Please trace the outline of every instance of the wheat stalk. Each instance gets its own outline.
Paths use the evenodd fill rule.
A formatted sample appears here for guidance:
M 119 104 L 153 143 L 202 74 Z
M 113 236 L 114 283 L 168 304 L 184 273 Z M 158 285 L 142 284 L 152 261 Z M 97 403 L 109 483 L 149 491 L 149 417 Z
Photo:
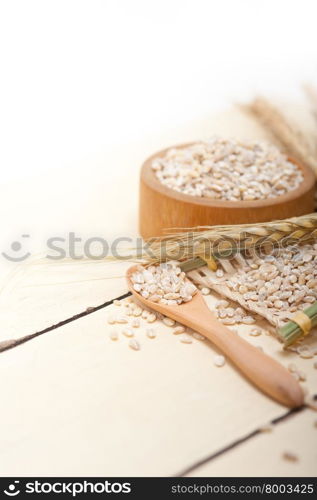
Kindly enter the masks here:
M 309 167 L 317 174 L 317 159 L 315 149 L 306 139 L 304 133 L 296 126 L 289 121 L 280 110 L 273 105 L 270 101 L 262 97 L 257 97 L 254 101 L 241 107 L 261 123 L 273 136 L 278 143 L 286 150 L 288 154 Z M 314 98 L 316 98 L 316 94 L 314 94 Z M 317 106 L 317 99 L 315 103 Z
M 238 251 L 251 250 L 260 246 L 283 244 L 298 244 L 317 239 L 317 214 L 311 214 L 300 217 L 270 222 L 230 226 L 199 227 L 177 229 L 177 234 L 170 234 L 163 238 L 153 240 L 147 247 L 150 251 L 145 258 L 149 261 L 163 261 L 169 259 L 186 260 L 201 256 L 214 256 L 227 254 Z M 282 112 L 268 100 L 262 97 L 257 97 L 251 103 L 241 106 L 265 127 L 284 150 L 295 159 L 311 168 L 317 176 L 317 156 L 314 145 L 307 140 L 303 131 L 288 120 Z M 317 118 L 317 93 L 313 88 L 306 86 L 305 90 L 310 100 L 312 111 Z M 215 251 L 215 245 L 218 241 L 219 243 Z
M 305 92 L 307 96 L 311 106 L 311 112 L 317 124 L 317 89 L 312 86 L 307 84 L 303 86 Z
M 314 149 L 314 156 L 317 157 L 317 89 L 315 88 L 310 85 L 306 84 L 303 88 L 309 101 L 311 114 L 314 120 L 316 127 L 316 135 L 315 140 L 313 145 Z
M 248 251 L 258 248 L 265 248 L 279 245 L 298 244 L 309 242 L 317 239 L 317 212 L 299 217 L 288 219 L 262 223 L 226 226 L 205 226 L 193 228 L 189 232 L 172 234 L 167 237 L 153 240 L 148 246 L 149 251 L 144 258 L 149 261 L 164 261 L 169 259 L 188 260 L 200 256 L 204 257 L 217 256 L 227 256 L 237 252 Z

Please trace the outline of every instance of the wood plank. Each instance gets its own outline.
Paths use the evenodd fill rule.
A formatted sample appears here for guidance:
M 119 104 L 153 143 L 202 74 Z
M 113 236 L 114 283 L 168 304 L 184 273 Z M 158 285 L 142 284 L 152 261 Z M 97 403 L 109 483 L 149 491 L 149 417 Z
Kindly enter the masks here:
M 298 413 L 294 414 L 284 421 L 273 426 L 272 432 L 263 432 L 240 444 L 233 449 L 197 468 L 187 475 L 192 478 L 201 476 L 216 477 L 230 476 L 237 477 L 243 476 L 260 477 L 315 477 L 317 468 L 317 453 L 316 449 L 317 435 L 317 413 L 308 409 Z M 285 452 L 294 454 L 299 459 L 293 462 L 282 457 Z
M 141 351 L 134 351 L 129 348 L 127 338 L 121 335 L 118 341 L 111 341 L 108 336 L 111 326 L 107 324 L 107 314 L 119 312 L 120 307 L 113 305 L 62 327 L 19 347 L 0 355 L 0 378 L 7 382 L 2 389 L 2 408 L 0 423 L 6 431 L 0 438 L 0 470 L 2 475 L 147 475 L 174 475 L 275 418 L 285 414 L 287 410 L 269 399 L 255 389 L 228 363 L 222 368 L 214 367 L 212 360 L 216 350 L 206 341 L 195 341 L 191 345 L 182 344 L 169 327 L 157 321 L 153 326 L 157 331 L 157 339 L 149 340 L 145 334 L 146 323 L 136 330 L 136 338 L 140 341 Z M 255 339 L 279 359 L 283 359 L 284 354 L 277 350 L 276 340 L 265 336 Z M 313 369 L 311 360 L 302 360 L 306 367 L 309 385 L 315 386 L 316 380 L 307 368 Z
M 246 134 L 251 138 L 266 136 L 262 130 L 250 120 L 234 109 L 219 114 L 206 114 L 177 128 L 162 130 L 159 135 L 146 137 L 141 143 L 127 144 L 123 147 L 95 153 L 68 167 L 47 172 L 43 175 L 7 184 L 2 192 L 0 202 L 0 221 L 2 229 L 0 240 L 1 250 L 10 256 L 19 257 L 31 252 L 31 258 L 16 264 L 0 256 L 0 302 L 1 340 L 32 333 L 77 314 L 89 306 L 101 303 L 125 292 L 124 280 L 108 278 L 112 276 L 123 276 L 126 266 L 115 266 L 100 262 L 63 261 L 41 260 L 47 253 L 46 240 L 52 237 L 63 237 L 66 241 L 60 246 L 68 250 L 69 233 L 74 232 L 76 236 L 82 238 L 82 243 L 76 245 L 76 254 L 81 256 L 84 243 L 91 237 L 102 237 L 111 242 L 118 237 L 132 237 L 132 247 L 138 232 L 138 192 L 140 167 L 145 158 L 157 150 L 176 143 L 207 137 L 214 133 L 241 136 Z M 10 246 L 15 240 L 23 244 L 19 252 L 10 251 Z M 22 234 L 29 234 L 29 238 L 23 238 Z M 103 282 L 97 279 L 107 277 Z M 8 225 L 8 213 L 11 219 Z M 48 255 L 56 255 L 50 251 Z

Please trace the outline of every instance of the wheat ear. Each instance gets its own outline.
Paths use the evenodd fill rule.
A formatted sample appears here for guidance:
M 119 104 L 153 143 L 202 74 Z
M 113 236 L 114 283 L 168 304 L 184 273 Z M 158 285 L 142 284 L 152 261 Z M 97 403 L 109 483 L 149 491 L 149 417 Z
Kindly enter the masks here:
M 222 256 L 241 251 L 251 250 L 259 247 L 263 248 L 271 246 L 294 244 L 299 244 L 312 241 L 317 239 L 317 212 L 316 213 L 288 219 L 262 223 L 226 226 L 207 226 L 195 228 L 191 228 L 191 232 L 183 232 L 169 235 L 168 237 L 153 240 L 148 246 L 150 251 L 144 259 L 154 261 L 163 261 L 169 259 L 185 260 L 194 258 L 198 256 Z
M 268 100 L 262 97 L 258 97 L 250 103 L 240 107 L 250 114 L 262 124 L 271 134 L 275 139 L 287 152 L 291 156 L 313 169 L 317 177 L 317 160 L 314 149 L 306 139 L 303 132 L 286 118 L 284 114 Z

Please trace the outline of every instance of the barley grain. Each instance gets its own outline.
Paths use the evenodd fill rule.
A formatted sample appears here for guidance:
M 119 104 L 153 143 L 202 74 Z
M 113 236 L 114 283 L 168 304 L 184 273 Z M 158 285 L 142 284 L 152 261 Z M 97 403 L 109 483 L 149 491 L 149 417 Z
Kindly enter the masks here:
M 205 341 L 205 337 L 197 332 L 193 332 L 192 335 L 195 339 L 203 341 L 204 339 Z
M 153 339 L 156 337 L 156 333 L 153 328 L 147 328 L 146 330 L 146 334 L 148 338 Z
M 220 310 L 218 310 L 218 317 L 221 319 L 223 319 L 227 317 L 227 311 L 224 309 Z
M 309 347 L 304 345 L 301 345 L 297 347 L 297 352 L 300 356 L 300 357 L 305 359 L 309 359 L 314 357 L 314 354 Z
M 297 366 L 293 363 L 290 363 L 288 366 L 288 370 L 293 373 L 297 372 L 298 370 Z
M 129 347 L 134 350 L 140 350 L 140 345 L 137 340 L 133 339 L 132 338 L 129 342 Z
M 192 343 L 192 339 L 188 334 L 184 333 L 179 336 L 179 340 L 183 343 L 190 344 Z
M 234 318 L 224 318 L 220 320 L 222 321 L 221 322 L 226 325 L 232 325 L 236 324 L 236 322 Z
M 140 307 L 135 307 L 133 311 L 133 315 L 136 317 L 138 317 L 142 315 L 142 308 Z
M 122 334 L 127 337 L 133 337 L 134 335 L 134 333 L 132 329 L 127 327 L 122 329 Z
M 117 317 L 116 315 L 115 322 L 121 324 L 128 323 L 128 318 L 126 316 L 122 315 L 118 315 Z
M 251 336 L 257 337 L 255 336 L 259 336 L 263 333 L 262 332 L 261 328 L 257 327 L 254 327 L 254 329 L 253 327 L 249 333 Z
M 229 306 L 229 302 L 227 300 L 223 299 L 223 300 L 218 301 L 216 305 L 216 308 L 219 309 L 223 309 Z
M 225 357 L 221 355 L 218 355 L 214 357 L 214 365 L 218 367 L 223 367 L 225 363 Z
M 109 315 L 107 320 L 108 324 L 114 324 L 116 321 L 114 316 L 113 315 Z
M 273 426 L 272 424 L 268 424 L 263 426 L 259 429 L 261 432 L 265 432 L 268 433 L 273 431 Z
M 178 325 L 180 326 L 176 326 L 173 330 L 173 334 L 177 335 L 185 332 L 186 329 L 185 328 L 183 325 Z
M 172 319 L 167 317 L 164 317 L 163 319 L 163 323 L 168 326 L 171 327 L 175 325 L 175 320 Z
M 157 317 L 155 313 L 150 313 L 147 318 L 146 320 L 148 323 L 152 323 L 156 321 Z
M 109 333 L 109 338 L 114 341 L 118 340 L 118 334 L 116 330 L 111 330 Z
M 292 462 L 297 462 L 298 460 L 298 456 L 295 454 L 289 451 L 285 451 L 282 456 L 284 460 Z
M 242 318 L 242 323 L 249 325 L 253 324 L 257 321 L 252 317 L 250 316 L 246 316 Z

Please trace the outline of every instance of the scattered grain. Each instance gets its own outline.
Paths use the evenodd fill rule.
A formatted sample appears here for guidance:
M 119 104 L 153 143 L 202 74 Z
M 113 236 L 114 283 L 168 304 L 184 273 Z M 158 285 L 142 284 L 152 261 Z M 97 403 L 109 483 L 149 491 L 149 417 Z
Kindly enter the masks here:
M 308 346 L 304 345 L 301 345 L 297 347 L 297 352 L 300 356 L 301 358 L 305 359 L 309 359 L 314 357 L 314 354 Z
M 252 336 L 256 337 L 261 335 L 262 333 L 262 332 L 261 328 L 257 327 L 253 327 L 250 331 L 249 334 Z
M 202 341 L 205 340 L 205 337 L 197 332 L 193 332 L 192 335 L 195 339 Z
M 171 306 L 178 305 L 184 302 L 190 301 L 197 290 L 196 286 L 186 278 L 186 274 L 182 271 L 177 261 L 171 261 L 157 265 L 146 267 L 138 266 L 136 271 L 131 276 L 131 281 L 135 290 L 145 298 L 151 301 L 160 303 Z
M 156 333 L 154 329 L 152 328 L 147 328 L 146 330 L 146 334 L 148 338 L 153 339 L 156 337 Z
M 175 325 L 175 320 L 172 319 L 167 317 L 164 317 L 163 319 L 163 323 L 168 326 L 171 327 Z
M 234 318 L 224 318 L 220 320 L 222 321 L 221 322 L 226 325 L 232 325 L 236 324 L 236 322 Z
M 288 370 L 292 373 L 294 373 L 298 371 L 298 370 L 297 366 L 293 363 L 290 363 L 288 366 Z
M 133 311 L 133 315 L 136 317 L 138 317 L 142 315 L 142 308 L 137 306 L 138 307 L 135 307 Z
M 146 321 L 149 323 L 152 323 L 156 321 L 157 317 L 155 313 L 150 313 L 147 317 Z
M 223 367 L 225 363 L 225 357 L 221 355 L 218 355 L 214 357 L 214 365 L 218 367 Z
M 248 325 L 254 324 L 256 321 L 253 317 L 249 316 L 244 316 L 246 317 L 243 317 L 241 322 Z
M 283 459 L 292 462 L 297 462 L 298 460 L 298 456 L 295 454 L 291 452 L 287 451 L 285 451 L 282 456 Z
M 184 333 L 186 329 L 185 328 L 183 325 L 178 325 L 180 326 L 176 326 L 173 330 L 173 334 L 177 335 L 180 334 Z
M 184 333 L 179 336 L 179 340 L 183 343 L 190 344 L 192 343 L 192 339 L 188 334 Z
M 216 305 L 217 310 L 218 309 L 222 309 L 225 308 L 229 306 L 229 302 L 227 300 L 223 299 L 223 300 L 218 301 Z
M 118 315 L 117 317 L 116 315 L 115 321 L 116 323 L 123 324 L 128 323 L 128 318 L 124 315 Z
M 269 424 L 262 426 L 259 430 L 264 433 L 265 431 L 265 433 L 269 433 L 273 431 L 273 426 L 272 424 Z
M 134 335 L 134 333 L 132 329 L 128 327 L 126 327 L 122 329 L 122 334 L 127 337 L 133 337 Z
M 301 381 L 306 381 L 307 378 L 305 373 L 302 371 L 300 370 L 296 373 L 298 373 L 299 379 Z
M 114 341 L 118 340 L 118 332 L 116 330 L 112 329 L 109 333 L 109 338 Z

